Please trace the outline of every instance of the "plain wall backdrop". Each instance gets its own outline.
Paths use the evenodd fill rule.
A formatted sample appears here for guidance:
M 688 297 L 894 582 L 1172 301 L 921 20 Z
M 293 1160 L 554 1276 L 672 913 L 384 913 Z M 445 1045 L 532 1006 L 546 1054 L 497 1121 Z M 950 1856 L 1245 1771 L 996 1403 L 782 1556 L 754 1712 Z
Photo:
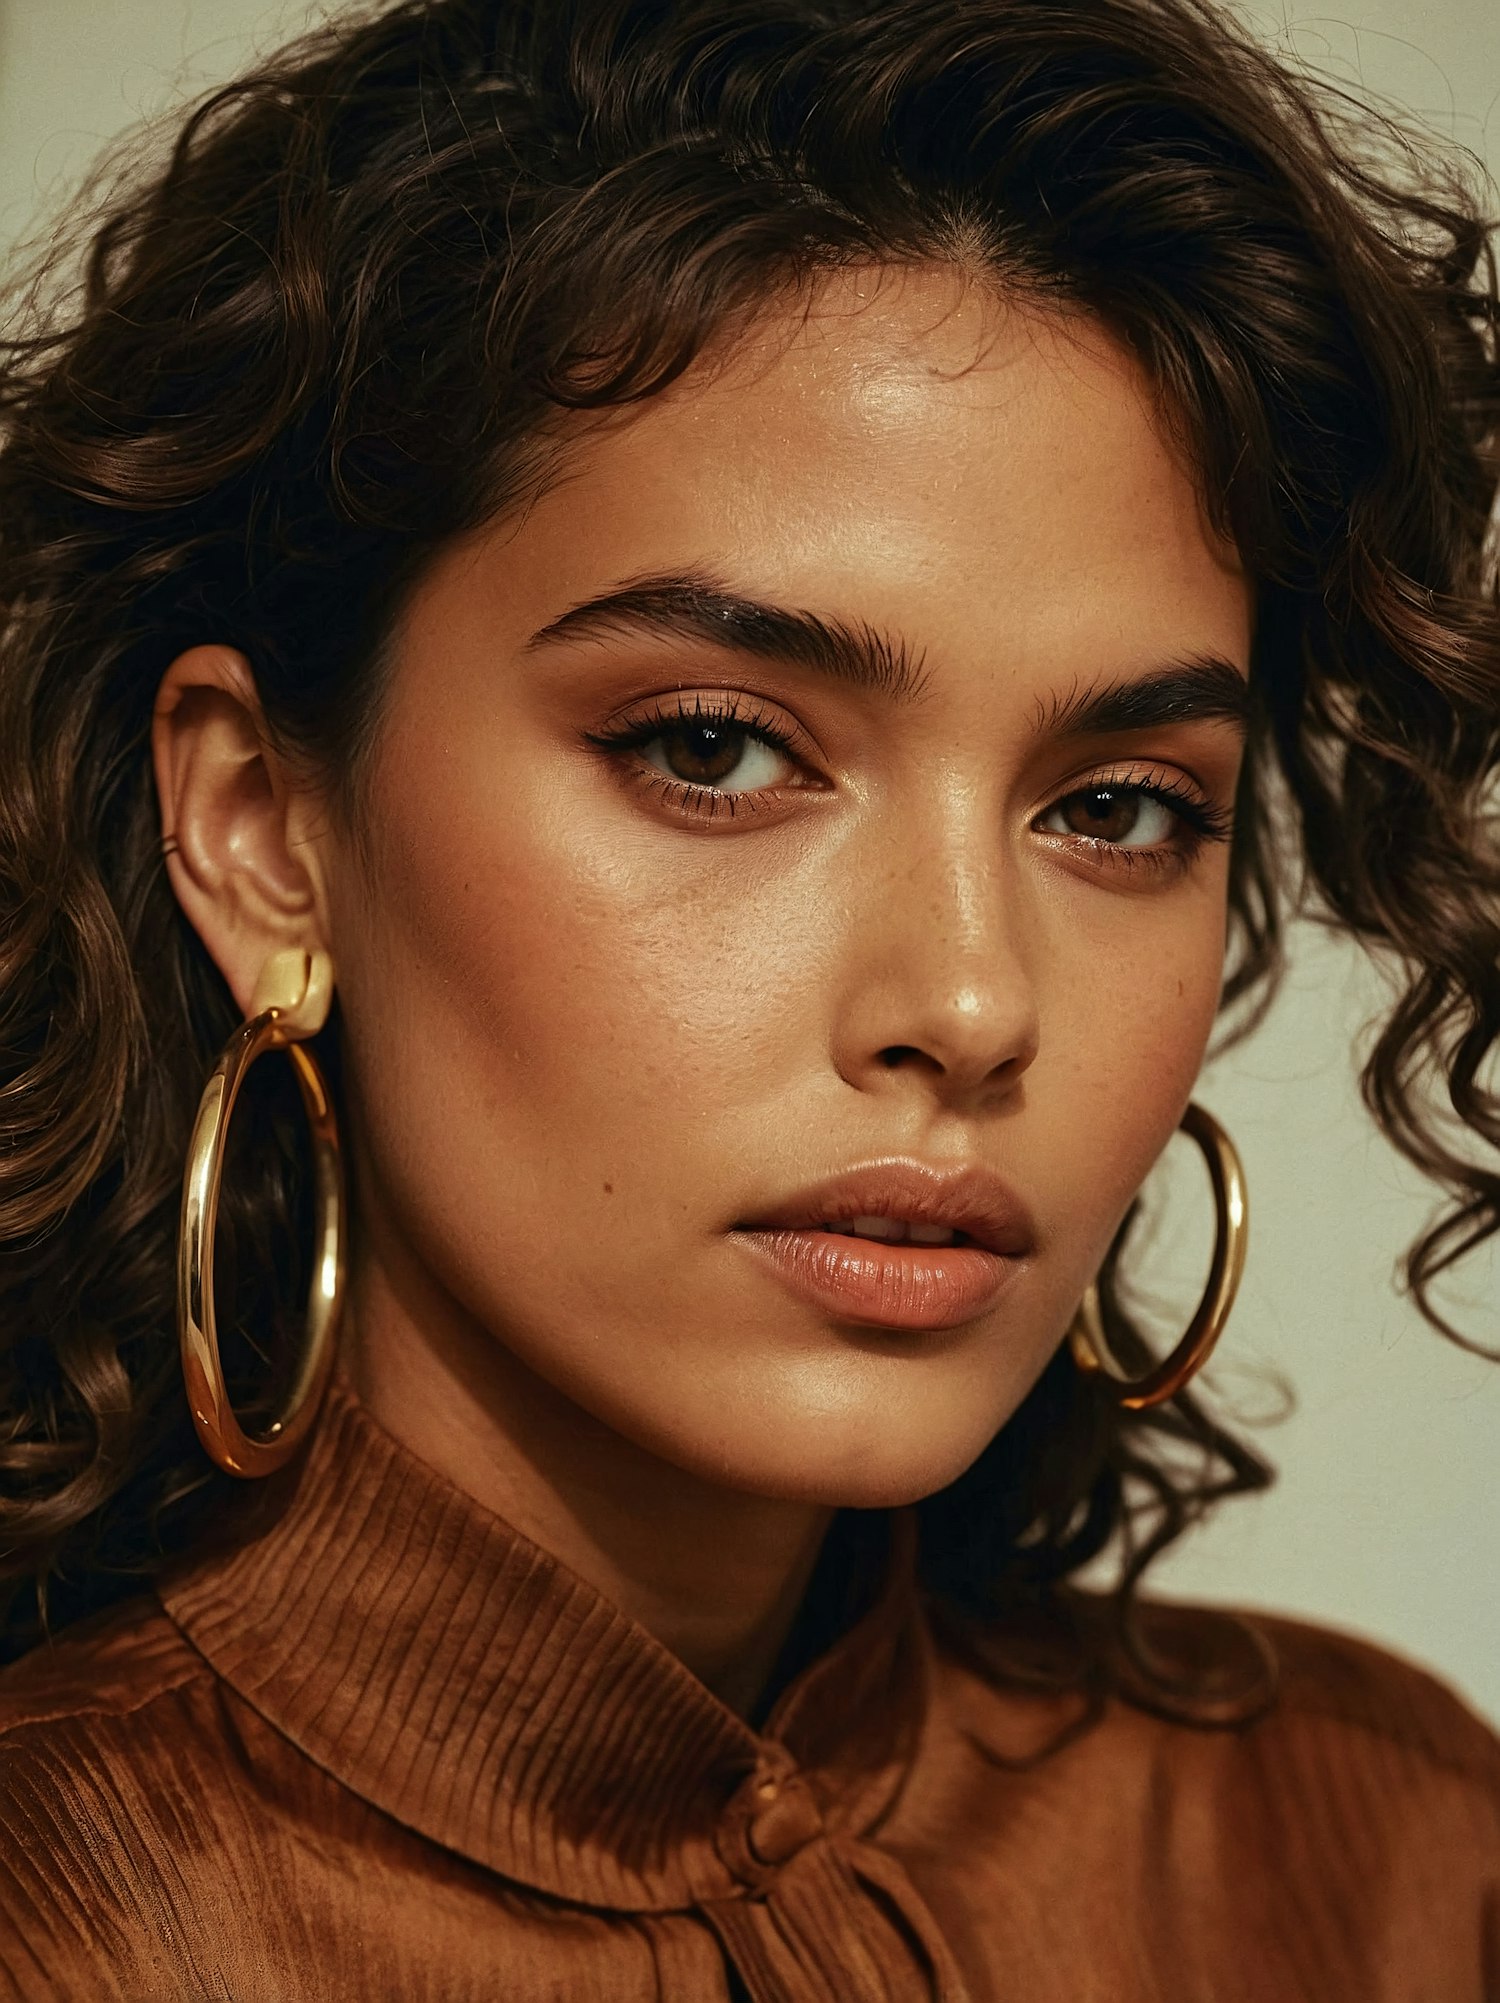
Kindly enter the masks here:
M 1395 1289 L 1394 1266 L 1436 1199 L 1376 1131 L 1357 1098 L 1356 1065 L 1387 988 L 1356 947 L 1305 924 L 1293 931 L 1290 976 L 1270 1019 L 1251 1041 L 1208 1065 L 1196 1096 L 1228 1127 L 1244 1158 L 1250 1195 L 1251 1247 L 1241 1295 L 1206 1381 L 1280 1473 L 1269 1495 L 1235 1501 L 1186 1538 L 1151 1575 L 1157 1591 L 1288 1610 L 1371 1636 L 1436 1670 L 1500 1723 L 1500 1367 L 1450 1347 Z M 30 233 L 53 212 L 103 143 L 124 127 L 218 81 L 325 9 L 279 0 L 0 0 L 0 243 Z M 1495 0 L 1352 0 L 1331 15 L 1293 1 L 1245 7 L 1247 18 L 1295 59 L 1380 95 L 1481 155 L 1500 180 L 1500 7 Z M 1136 1269 L 1162 1301 L 1164 1334 L 1185 1321 L 1206 1263 L 1211 1214 L 1197 1153 L 1179 1138 L 1149 1185 L 1160 1235 L 1136 1255 Z M 1500 1348 L 1500 1259 L 1480 1255 L 1448 1297 L 1465 1329 Z

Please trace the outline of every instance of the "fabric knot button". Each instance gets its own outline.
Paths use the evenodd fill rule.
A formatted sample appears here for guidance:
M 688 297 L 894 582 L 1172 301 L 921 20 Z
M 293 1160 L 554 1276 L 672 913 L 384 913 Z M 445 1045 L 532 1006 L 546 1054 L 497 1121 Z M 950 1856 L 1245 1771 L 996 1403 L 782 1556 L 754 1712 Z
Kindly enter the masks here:
M 823 1832 L 823 1817 L 805 1780 L 795 1775 L 787 1779 L 766 1778 L 753 1789 L 754 1810 L 746 1827 L 746 1839 L 750 1852 L 762 1865 L 775 1866 L 784 1863 Z

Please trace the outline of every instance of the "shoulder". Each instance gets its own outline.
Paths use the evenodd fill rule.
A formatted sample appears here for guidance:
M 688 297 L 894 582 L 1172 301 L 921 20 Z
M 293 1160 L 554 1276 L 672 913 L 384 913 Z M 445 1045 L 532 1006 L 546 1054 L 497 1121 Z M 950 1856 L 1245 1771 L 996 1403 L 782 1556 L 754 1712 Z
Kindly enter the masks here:
M 1456 1689 L 1436 1673 L 1389 1648 L 1346 1632 L 1281 1615 L 1250 1614 L 1239 1617 L 1252 1623 L 1270 1642 L 1276 1665 L 1276 1701 L 1258 1725 L 1263 1736 L 1293 1733 L 1348 1745 L 1351 1757 L 1361 1746 L 1370 1760 L 1398 1760 L 1468 1780 L 1500 1802 L 1500 1738 Z
M 1358 1994 L 1471 1997 L 1487 1996 L 1500 1960 L 1500 1738 L 1448 1681 L 1400 1653 L 1351 1634 L 1287 1616 L 1241 1615 L 1269 1646 L 1275 1665 L 1275 1696 L 1257 1716 L 1238 1727 L 1195 1735 L 1195 1751 L 1184 1753 L 1182 1731 L 1158 1740 L 1160 1766 L 1182 1782 L 1171 1790 L 1186 1826 L 1209 1828 L 1242 1910 L 1258 1912 L 1277 1933 L 1297 1923 L 1288 1886 L 1316 1909 L 1321 1953 L 1337 1962 L 1341 1932 L 1357 1940 L 1370 1965 Z
M 1112 1633 L 1107 1601 L 1080 1593 L 1070 1604 L 1088 1659 L 1103 1666 L 1098 1700 L 1085 1707 L 1075 1664 L 1064 1649 L 1040 1654 L 1030 1633 L 1018 1659 L 1006 1635 L 976 1636 L 947 1667 L 951 1694 L 981 1737 L 1006 1739 L 1009 1757 L 1033 1762 L 1050 1747 L 1077 1746 L 1081 1757 L 1121 1775 L 1138 1768 L 1161 1787 L 1240 1793 L 1268 1825 L 1296 1814 L 1301 1801 L 1399 1828 L 1403 1817 L 1462 1811 L 1500 1867 L 1500 1736 L 1447 1681 L 1397 1651 L 1330 1626 L 1257 1610 L 1146 1600 L 1137 1606 L 1136 1647 L 1126 1650 Z
M 181 1824 L 214 1764 L 216 1695 L 214 1675 L 153 1599 L 142 1595 L 76 1624 L 0 1671 L 0 1994 L 39 1998 L 170 1993 L 173 1975 L 158 1951 L 162 1859 L 191 1848 L 191 1832 Z
M 1137 1631 L 1146 1650 L 1181 1677 L 1184 1699 L 1179 1712 L 1117 1646 L 1118 1686 L 1126 1700 L 1175 1722 L 1223 1728 L 1223 1738 L 1247 1755 L 1271 1757 L 1279 1746 L 1314 1742 L 1345 1760 L 1398 1761 L 1472 1779 L 1479 1787 L 1500 1791 L 1500 1738 L 1448 1681 L 1392 1647 L 1335 1627 L 1276 1612 L 1152 1599 L 1141 1603 Z
M 1449 1682 L 1395 1649 L 1336 1627 L 1273 1612 L 1151 1600 L 1142 1607 L 1141 1633 L 1166 1661 L 1202 1669 L 1208 1698 L 1198 1719 L 1189 1696 L 1179 1722 L 1218 1727 L 1205 1735 L 1217 1751 L 1213 1757 L 1226 1772 L 1249 1769 L 1292 1794 L 1316 1792 L 1324 1801 L 1341 1795 L 1347 1808 L 1388 1814 L 1403 1798 L 1467 1796 L 1485 1816 L 1500 1817 L 1500 1738 Z M 1176 1723 L 1138 1676 L 1121 1680 L 1127 1699 Z M 1250 1701 L 1235 1703 L 1236 1662 Z M 1226 1694 L 1222 1707 L 1214 1704 L 1215 1681 Z M 1251 1671 L 1256 1661 L 1264 1668 L 1259 1688 Z
M 1312 1998 L 1500 2000 L 1500 1739 L 1464 1699 L 1432 1671 L 1359 1637 L 1284 1616 L 1149 1601 L 1140 1605 L 1135 1647 L 1108 1652 L 1108 1607 L 1081 1608 L 1100 1617 L 1081 1651 L 1071 1626 L 1050 1658 L 988 1635 L 941 1652 L 932 1760 L 939 1813 L 958 1800 L 998 1883 L 1088 1884 L 1090 1898 L 1065 1904 L 1087 1965 L 1106 1966 L 1122 1946 L 1173 1971 L 1172 1995 Z
M 46 1794 L 76 1806 L 104 1793 L 127 1794 L 150 1785 L 169 1746 L 182 1747 L 185 1720 L 213 1693 L 213 1672 L 153 1599 L 141 1595 L 80 1622 L 0 1670 L 0 1859 L 11 1852 L 30 1805 Z M 55 1824 L 58 1808 L 47 1811 Z
M 50 1726 L 65 1732 L 70 1724 L 87 1720 L 124 1719 L 180 1686 L 210 1674 L 206 1665 L 152 1596 L 142 1594 L 76 1623 L 54 1639 L 39 1644 L 0 1670 L 0 1760 L 46 1742 Z

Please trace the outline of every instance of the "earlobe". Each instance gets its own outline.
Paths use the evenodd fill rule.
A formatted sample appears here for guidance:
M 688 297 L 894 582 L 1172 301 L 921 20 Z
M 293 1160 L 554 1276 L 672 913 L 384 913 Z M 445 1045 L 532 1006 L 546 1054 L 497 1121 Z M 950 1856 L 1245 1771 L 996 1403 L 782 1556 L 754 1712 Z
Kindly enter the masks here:
M 175 895 L 244 1010 L 249 1013 L 259 972 L 272 953 L 293 949 L 312 951 L 324 945 L 321 888 L 311 844 L 293 839 L 300 798 L 267 731 L 250 664 L 242 653 L 225 645 L 203 644 L 178 655 L 163 677 L 153 714 L 152 749 L 167 867 Z
M 334 980 L 331 955 L 326 951 L 291 948 L 274 951 L 260 968 L 248 1013 L 253 1017 L 273 1008 L 278 1011 L 282 1027 L 295 1039 L 313 1036 L 326 1024 L 332 1001 Z

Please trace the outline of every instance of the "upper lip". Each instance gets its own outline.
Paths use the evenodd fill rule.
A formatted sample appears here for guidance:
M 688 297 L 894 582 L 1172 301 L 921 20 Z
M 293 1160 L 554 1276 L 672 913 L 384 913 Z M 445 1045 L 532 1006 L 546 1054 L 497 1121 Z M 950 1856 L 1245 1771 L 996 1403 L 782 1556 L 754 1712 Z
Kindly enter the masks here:
M 807 1228 L 823 1223 L 844 1224 L 867 1215 L 934 1224 L 961 1231 L 992 1252 L 1017 1258 L 1030 1251 L 1035 1239 L 1035 1225 L 1023 1201 L 997 1174 L 975 1163 L 940 1169 L 910 1158 L 892 1159 L 851 1167 L 734 1226 L 738 1229 Z

